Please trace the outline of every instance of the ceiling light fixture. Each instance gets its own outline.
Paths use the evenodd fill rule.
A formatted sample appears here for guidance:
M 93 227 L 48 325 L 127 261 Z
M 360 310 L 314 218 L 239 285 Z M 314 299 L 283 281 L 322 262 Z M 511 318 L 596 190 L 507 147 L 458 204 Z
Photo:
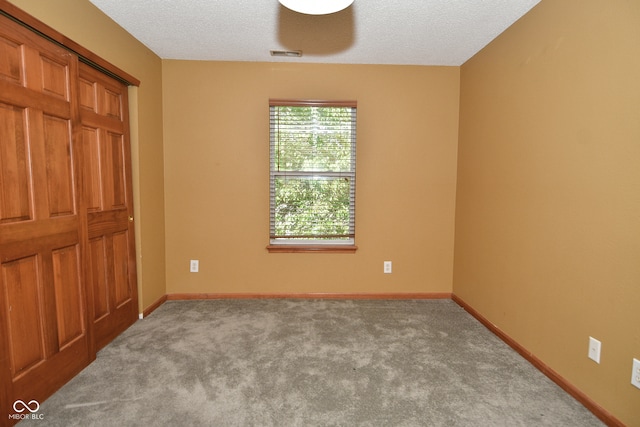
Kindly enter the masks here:
M 342 10 L 350 6 L 354 0 L 278 0 L 282 5 L 293 11 L 305 14 L 314 15 L 322 15 L 334 13 Z

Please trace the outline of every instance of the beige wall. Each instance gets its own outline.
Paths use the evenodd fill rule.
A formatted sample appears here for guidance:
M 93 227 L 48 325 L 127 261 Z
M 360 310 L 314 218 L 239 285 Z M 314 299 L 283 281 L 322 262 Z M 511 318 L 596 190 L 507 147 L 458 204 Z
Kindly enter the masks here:
M 203 62 L 164 60 L 163 64 L 167 269 L 167 293 L 312 293 L 451 292 L 458 119 L 459 67 L 422 67 Z M 276 254 L 267 252 L 269 195 L 268 103 L 269 97 L 305 99 L 354 99 L 358 101 L 356 243 L 359 248 L 356 254 Z M 189 273 L 189 259 L 200 259 L 200 273 Z M 383 274 L 383 260 L 393 260 L 393 274 Z
M 461 68 L 461 102 L 454 277 L 454 293 L 610 412 L 629 425 L 640 426 L 640 390 L 630 385 L 632 358 L 640 358 L 640 6 L 637 0 L 545 0 Z M 589 335 L 602 341 L 602 359 L 599 365 L 587 358 Z
M 10 2 L 141 81 L 141 86 L 130 90 L 133 171 L 137 245 L 140 309 L 146 308 L 165 294 L 163 165 L 162 130 L 162 64 L 159 58 L 91 4 L 88 0 L 11 0 Z

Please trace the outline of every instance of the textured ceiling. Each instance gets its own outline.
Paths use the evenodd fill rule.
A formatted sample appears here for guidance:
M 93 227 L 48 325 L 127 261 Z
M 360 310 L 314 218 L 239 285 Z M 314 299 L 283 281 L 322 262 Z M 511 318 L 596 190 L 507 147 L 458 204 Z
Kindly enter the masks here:
M 316 16 L 299 14 L 280 5 L 277 0 L 89 0 L 163 59 L 197 60 L 376 64 L 461 65 L 537 4 L 541 0 L 357 0 L 347 9 L 330 15 Z M 300 58 L 272 57 L 269 50 L 302 50 L 304 55 Z

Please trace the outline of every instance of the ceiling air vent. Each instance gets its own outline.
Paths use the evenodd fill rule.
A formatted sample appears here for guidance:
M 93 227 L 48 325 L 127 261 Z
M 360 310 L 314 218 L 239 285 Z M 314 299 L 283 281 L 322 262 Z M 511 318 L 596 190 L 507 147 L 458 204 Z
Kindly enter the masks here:
M 270 52 L 271 56 L 280 57 L 301 57 L 302 55 L 302 51 L 300 50 L 291 51 L 283 50 L 271 50 Z

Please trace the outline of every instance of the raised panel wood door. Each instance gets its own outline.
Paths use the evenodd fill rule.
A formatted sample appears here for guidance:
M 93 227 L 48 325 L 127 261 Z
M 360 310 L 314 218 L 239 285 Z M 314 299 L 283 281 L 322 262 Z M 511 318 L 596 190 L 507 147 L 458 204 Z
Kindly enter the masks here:
M 77 84 L 78 62 L 76 57 L 39 37 L 4 17 L 0 17 L 0 176 L 0 363 L 1 397 L 3 409 L 16 400 L 42 400 L 88 364 L 90 358 L 86 316 L 86 295 L 83 285 L 81 220 L 77 207 L 80 186 L 78 180 L 76 133 L 80 129 L 77 102 Z
M 83 176 L 83 214 L 86 218 L 88 239 L 86 275 L 90 292 L 89 299 L 91 328 L 96 352 L 129 326 L 136 321 L 138 311 L 133 220 L 130 146 L 128 128 L 127 87 L 115 80 L 84 64 L 80 64 L 79 95 L 80 105 Z

